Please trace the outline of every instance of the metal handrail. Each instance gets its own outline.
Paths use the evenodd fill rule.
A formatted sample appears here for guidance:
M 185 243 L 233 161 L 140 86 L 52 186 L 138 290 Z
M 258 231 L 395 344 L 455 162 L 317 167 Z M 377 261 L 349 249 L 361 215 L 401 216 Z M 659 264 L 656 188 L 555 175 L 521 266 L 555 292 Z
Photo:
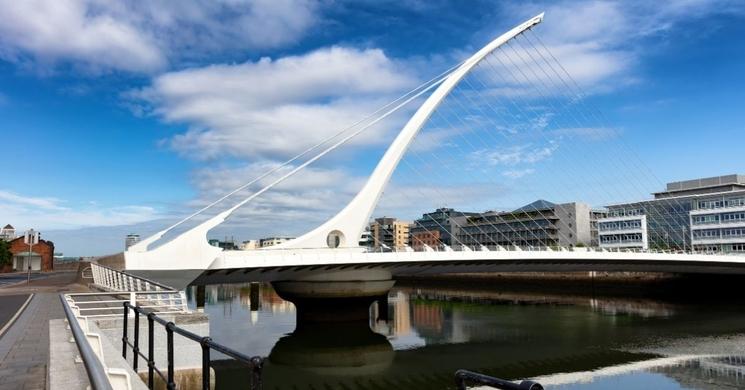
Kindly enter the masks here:
M 132 348 L 133 354 L 133 369 L 137 371 L 139 356 L 147 361 L 148 369 L 148 389 L 154 389 L 154 373 L 158 375 L 166 384 L 167 389 L 172 390 L 176 388 L 174 377 L 174 366 L 173 333 L 178 334 L 188 339 L 199 343 L 202 349 L 202 384 L 203 390 L 210 390 L 210 351 L 214 350 L 248 365 L 251 371 L 250 389 L 257 390 L 262 389 L 262 372 L 264 359 L 259 356 L 250 357 L 223 345 L 216 343 L 209 337 L 201 336 L 179 327 L 172 322 L 159 317 L 155 312 L 138 305 L 133 305 L 129 302 L 124 302 L 122 345 L 122 356 L 126 359 L 128 346 Z M 164 325 L 167 335 L 167 373 L 165 376 L 162 371 L 156 367 L 154 359 L 154 322 Z M 147 316 L 148 326 L 148 352 L 147 356 L 140 352 L 139 343 L 139 323 L 141 314 Z M 134 339 L 131 343 L 128 336 L 128 324 L 129 310 L 134 311 Z
M 113 390 L 103 365 L 93 350 L 88 342 L 85 334 L 81 328 L 66 300 L 64 294 L 59 294 L 67 320 L 85 366 L 90 383 L 93 390 Z
M 532 381 L 521 381 L 520 383 L 516 383 L 482 374 L 467 370 L 461 369 L 455 372 L 455 381 L 458 390 L 467 390 L 466 382 L 478 385 L 483 385 L 503 390 L 544 390 L 543 386 L 536 382 Z

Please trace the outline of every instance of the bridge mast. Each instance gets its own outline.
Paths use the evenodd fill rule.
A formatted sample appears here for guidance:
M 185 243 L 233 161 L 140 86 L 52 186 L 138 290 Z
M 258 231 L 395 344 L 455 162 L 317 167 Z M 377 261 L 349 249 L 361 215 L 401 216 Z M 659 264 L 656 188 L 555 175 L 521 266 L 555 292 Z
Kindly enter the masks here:
M 478 63 L 505 43 L 532 27 L 542 22 L 544 14 L 541 13 L 510 30 L 492 41 L 464 62 L 447 77 L 414 114 L 387 150 L 363 188 L 348 205 L 332 218 L 317 228 L 293 240 L 281 244 L 274 248 L 313 248 L 336 247 L 351 248 L 359 246 L 358 241 L 365 227 L 396 167 L 418 133 L 441 103 L 454 88 Z
M 332 218 L 317 228 L 295 239 L 273 247 L 273 249 L 331 248 L 363 249 L 358 246 L 358 240 L 394 170 L 417 134 L 443 100 L 466 75 L 487 56 L 507 42 L 530 28 L 542 22 L 544 14 L 541 13 L 514 28 L 492 41 L 450 73 L 427 99 L 407 123 L 390 146 L 362 189 L 348 205 Z M 171 264 L 180 264 L 182 270 L 189 270 L 196 276 L 203 270 L 209 267 L 223 250 L 208 244 L 206 239 L 208 231 L 225 221 L 236 210 L 291 174 L 287 174 L 269 186 L 261 189 L 229 209 L 222 212 L 155 249 L 149 249 L 148 245 L 157 240 L 175 225 L 150 237 L 141 245 L 132 248 L 124 253 L 127 269 L 168 270 Z M 344 142 L 340 142 L 290 172 L 292 174 Z M 429 89 L 428 87 L 408 99 L 413 99 Z

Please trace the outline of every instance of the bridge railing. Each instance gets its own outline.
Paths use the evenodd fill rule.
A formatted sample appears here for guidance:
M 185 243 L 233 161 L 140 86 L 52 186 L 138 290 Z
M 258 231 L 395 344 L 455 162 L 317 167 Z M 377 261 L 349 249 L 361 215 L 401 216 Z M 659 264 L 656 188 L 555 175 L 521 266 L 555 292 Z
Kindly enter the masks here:
M 187 302 L 185 291 L 178 291 L 162 284 L 145 278 L 139 277 L 96 263 L 91 263 L 91 268 L 94 286 L 115 294 L 111 295 L 127 296 L 129 302 L 133 305 L 138 305 L 142 307 L 159 311 L 180 312 L 188 312 Z M 115 303 L 119 305 L 126 300 L 109 300 L 109 303 Z
M 166 389 L 175 389 L 174 350 L 174 333 L 200 344 L 202 351 L 202 390 L 211 390 L 210 377 L 210 368 L 211 364 L 210 351 L 217 351 L 247 365 L 251 374 L 248 388 L 252 390 L 260 390 L 262 386 L 262 374 L 264 359 L 259 356 L 250 357 L 223 345 L 216 343 L 209 337 L 203 337 L 182 328 L 160 317 L 157 313 L 139 306 L 124 302 L 122 345 L 122 358 L 127 359 L 127 350 L 133 351 L 133 370 L 137 371 L 140 358 L 145 359 L 148 368 L 147 383 L 149 389 L 155 388 L 156 373 L 166 385 Z M 165 375 L 156 365 L 154 350 L 154 328 L 156 322 L 166 329 L 167 367 Z M 148 327 L 147 355 L 141 352 L 139 343 L 140 315 L 146 316 Z M 134 322 L 134 333 L 131 340 L 128 332 L 128 319 L 132 314 Z
M 367 253 L 392 252 L 448 252 L 453 251 L 457 252 L 468 251 L 501 251 L 524 252 L 544 251 L 553 252 L 559 251 L 582 252 L 604 252 L 627 253 L 680 254 L 732 255 L 735 256 L 745 254 L 736 252 L 722 252 L 695 250 L 689 249 L 685 250 L 677 249 L 662 249 L 626 247 L 591 247 L 581 246 L 567 247 L 547 246 L 487 245 L 457 245 L 451 246 L 444 245 L 437 247 L 412 248 L 414 247 L 393 248 L 384 250 L 378 248 L 368 248 Z

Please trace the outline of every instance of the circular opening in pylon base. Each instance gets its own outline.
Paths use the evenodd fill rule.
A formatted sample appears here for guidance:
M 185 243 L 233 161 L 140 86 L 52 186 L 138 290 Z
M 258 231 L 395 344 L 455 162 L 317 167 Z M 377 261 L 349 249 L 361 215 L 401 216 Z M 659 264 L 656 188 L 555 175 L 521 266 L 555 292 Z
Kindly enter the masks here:
M 344 235 L 341 231 L 337 230 L 333 230 L 328 234 L 327 239 L 327 243 L 328 247 L 333 248 L 337 248 L 345 244 L 345 239 Z

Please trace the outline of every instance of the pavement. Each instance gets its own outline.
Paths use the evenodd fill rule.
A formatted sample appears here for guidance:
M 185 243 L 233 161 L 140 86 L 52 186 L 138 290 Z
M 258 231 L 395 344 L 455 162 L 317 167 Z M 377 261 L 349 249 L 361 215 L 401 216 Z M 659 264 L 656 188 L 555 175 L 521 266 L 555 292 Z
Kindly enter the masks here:
M 0 310 L 6 306 L 12 308 L 17 304 L 18 296 L 27 296 L 33 292 L 34 296 L 23 312 L 0 338 L 0 390 L 19 390 L 32 389 L 45 390 L 47 386 L 47 374 L 49 359 L 49 320 L 65 318 L 58 293 L 63 292 L 84 292 L 89 290 L 82 284 L 76 283 L 78 279 L 78 272 L 53 272 L 32 280 L 30 284 L 20 283 L 0 287 Z M 16 309 L 9 317 L 15 315 Z

